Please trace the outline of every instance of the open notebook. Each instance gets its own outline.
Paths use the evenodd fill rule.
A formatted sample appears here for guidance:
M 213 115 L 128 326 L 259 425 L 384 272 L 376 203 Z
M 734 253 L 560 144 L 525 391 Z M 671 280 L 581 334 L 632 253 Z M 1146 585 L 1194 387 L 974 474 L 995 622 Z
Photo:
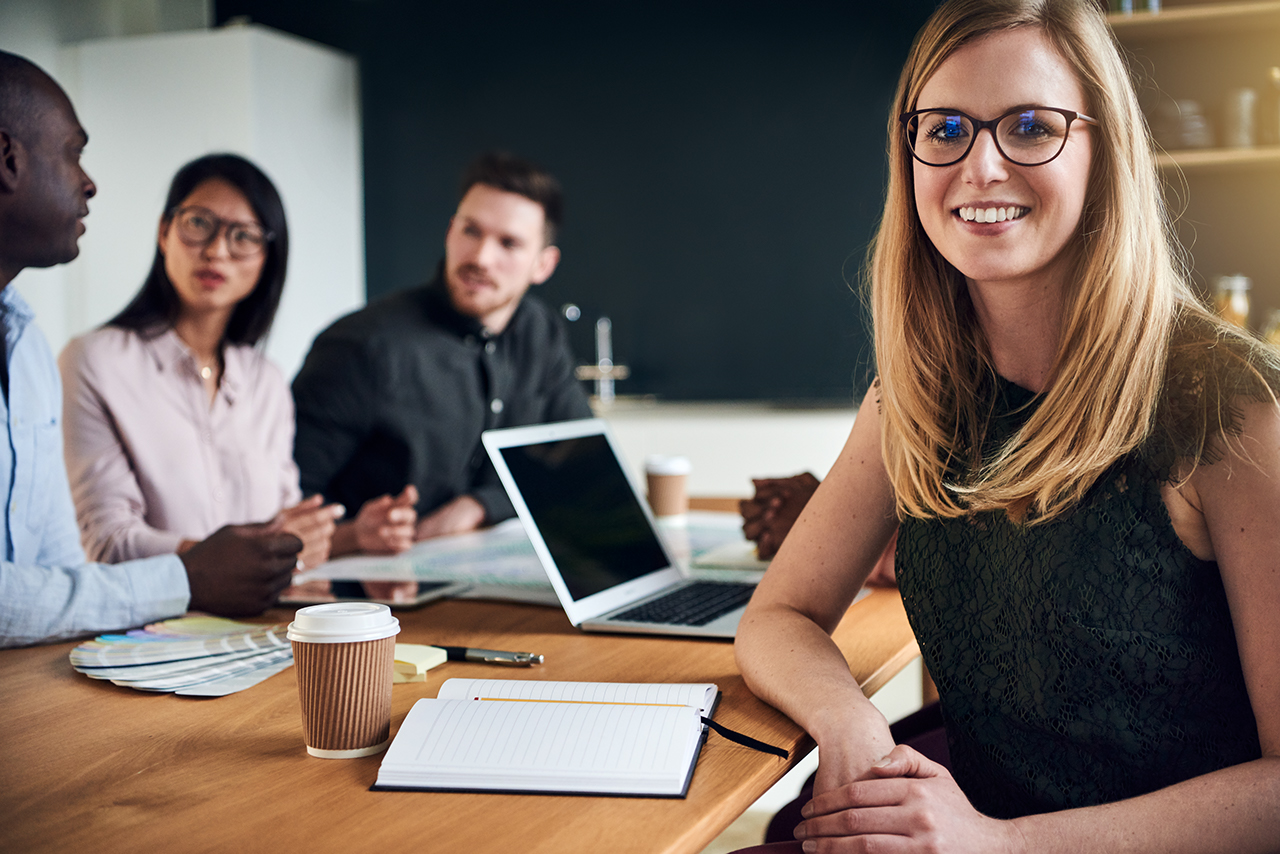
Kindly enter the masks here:
M 711 716 L 720 693 L 714 684 L 648 684 L 456 679 L 446 680 L 436 697 L 415 702 L 381 763 L 374 790 L 399 789 L 667 797 L 685 797 L 704 737 L 703 716 Z

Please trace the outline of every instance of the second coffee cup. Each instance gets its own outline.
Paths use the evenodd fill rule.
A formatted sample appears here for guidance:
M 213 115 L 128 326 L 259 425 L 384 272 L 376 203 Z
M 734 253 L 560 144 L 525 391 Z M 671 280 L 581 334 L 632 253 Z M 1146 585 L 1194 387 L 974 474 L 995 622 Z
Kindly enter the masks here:
M 684 457 L 671 457 L 652 455 L 647 457 L 645 465 L 649 504 L 654 515 L 661 518 L 682 516 L 688 512 L 687 480 L 691 470 L 690 461 Z

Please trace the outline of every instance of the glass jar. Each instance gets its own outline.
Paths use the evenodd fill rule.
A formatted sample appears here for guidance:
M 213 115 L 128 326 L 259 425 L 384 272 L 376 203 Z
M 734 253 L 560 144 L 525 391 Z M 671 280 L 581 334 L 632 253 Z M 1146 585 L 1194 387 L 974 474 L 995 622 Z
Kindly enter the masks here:
M 1273 310 L 1268 314 L 1268 319 L 1263 328 L 1262 333 L 1264 340 L 1280 348 L 1280 310 Z
M 1247 328 L 1249 312 L 1249 291 L 1252 281 L 1244 275 L 1218 276 L 1215 285 L 1214 307 L 1220 317 L 1242 328 Z
M 1131 14 L 1136 11 L 1145 11 L 1157 14 L 1161 9 L 1161 0 L 1108 0 L 1108 11 L 1115 13 Z
M 1223 120 L 1221 129 L 1222 143 L 1225 147 L 1240 148 L 1253 147 L 1256 141 L 1256 115 L 1257 92 L 1250 88 L 1240 88 L 1229 91 L 1224 99 L 1222 113 Z

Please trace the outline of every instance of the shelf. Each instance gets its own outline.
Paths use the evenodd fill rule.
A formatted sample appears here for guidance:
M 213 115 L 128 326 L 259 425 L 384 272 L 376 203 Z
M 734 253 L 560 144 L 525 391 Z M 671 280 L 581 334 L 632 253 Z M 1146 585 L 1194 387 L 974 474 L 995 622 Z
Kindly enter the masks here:
M 1235 2 L 1213 3 L 1167 8 L 1157 13 L 1137 12 L 1130 14 L 1111 13 L 1107 17 L 1108 22 L 1120 41 L 1125 44 L 1189 37 L 1199 37 L 1218 34 L 1254 32 L 1267 29 L 1280 29 L 1280 3 L 1272 0 L 1257 2 Z
M 1181 150 L 1157 155 L 1157 165 L 1162 169 L 1180 168 L 1184 172 L 1203 172 L 1267 166 L 1280 168 L 1280 146 L 1274 145 L 1237 149 L 1219 149 Z
M 1131 65 L 1149 110 L 1173 97 L 1186 98 L 1205 104 L 1212 119 L 1223 118 L 1216 110 L 1226 92 L 1249 85 L 1261 95 L 1255 118 L 1258 131 L 1276 128 L 1276 90 L 1267 76 L 1268 69 L 1280 65 L 1280 0 L 1197 0 L 1191 3 L 1166 0 L 1163 11 L 1107 15 L 1107 21 Z M 1202 287 L 1220 274 L 1240 272 L 1253 278 L 1254 310 L 1264 317 L 1271 309 L 1280 309 L 1280 276 L 1274 263 L 1274 234 L 1280 221 L 1271 200 L 1280 181 L 1280 144 L 1270 143 L 1248 148 L 1157 149 L 1156 162 L 1178 240 L 1185 248 L 1193 279 Z

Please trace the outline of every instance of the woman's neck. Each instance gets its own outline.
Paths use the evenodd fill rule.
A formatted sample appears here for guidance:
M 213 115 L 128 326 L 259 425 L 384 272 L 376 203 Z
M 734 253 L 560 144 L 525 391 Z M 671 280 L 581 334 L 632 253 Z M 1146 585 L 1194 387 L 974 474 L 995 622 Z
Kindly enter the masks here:
M 219 361 L 221 354 L 221 348 L 229 319 L 229 314 L 219 313 L 198 314 L 194 315 L 183 313 L 175 323 L 174 329 L 179 338 L 185 343 L 202 366 L 212 365 Z
M 978 321 L 981 326 L 997 373 L 1002 377 L 1034 392 L 1041 392 L 1047 383 L 1058 353 L 1062 314 L 1062 288 L 1049 281 L 1042 279 L 1036 282 L 1012 283 L 979 283 L 969 280 L 968 288 Z

